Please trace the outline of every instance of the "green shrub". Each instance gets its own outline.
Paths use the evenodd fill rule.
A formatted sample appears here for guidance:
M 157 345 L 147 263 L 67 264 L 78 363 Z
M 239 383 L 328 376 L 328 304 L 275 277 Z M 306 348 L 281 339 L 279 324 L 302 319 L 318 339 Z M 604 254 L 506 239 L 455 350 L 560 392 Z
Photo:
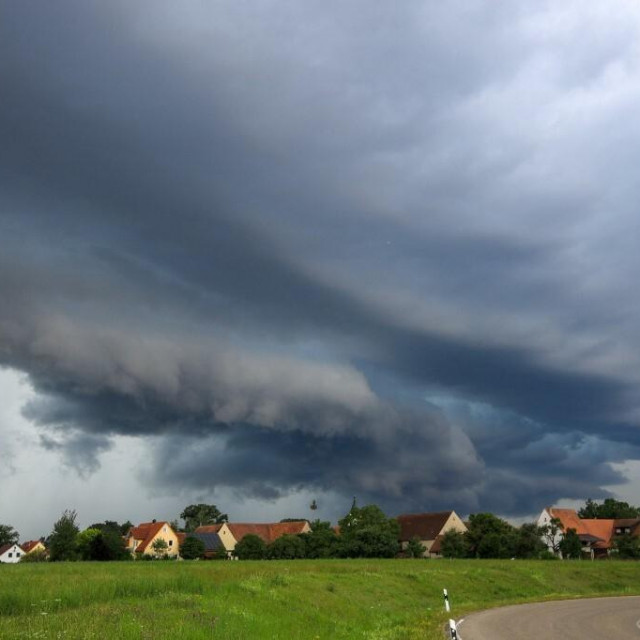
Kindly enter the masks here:
M 266 544 L 260 537 L 254 534 L 248 534 L 241 539 L 237 544 L 233 553 L 238 558 L 242 560 L 258 560 L 266 558 Z

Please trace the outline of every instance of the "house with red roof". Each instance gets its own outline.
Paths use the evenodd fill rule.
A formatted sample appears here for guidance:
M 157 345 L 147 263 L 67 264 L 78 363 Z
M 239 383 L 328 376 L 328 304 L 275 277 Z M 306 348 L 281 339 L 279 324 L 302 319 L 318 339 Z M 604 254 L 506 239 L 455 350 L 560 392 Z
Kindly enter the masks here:
M 148 556 L 159 557 L 163 556 L 176 557 L 179 555 L 179 540 L 178 536 L 169 523 L 165 521 L 154 521 L 140 524 L 131 528 L 125 538 L 125 547 L 131 552 L 134 557 Z M 166 544 L 166 548 L 160 552 L 154 545 L 158 540 L 163 540 Z
M 25 554 L 24 550 L 17 544 L 7 543 L 7 544 L 0 546 L 0 563 L 18 563 Z
M 44 544 L 41 540 L 30 540 L 20 544 L 21 548 L 24 550 L 25 554 L 28 554 L 36 552 L 41 553 L 45 553 L 47 550 Z
M 219 549 L 218 540 L 227 553 L 231 555 L 237 543 L 248 534 L 258 535 L 267 545 L 283 535 L 294 535 L 311 532 L 311 528 L 307 520 L 299 521 L 272 523 L 225 523 L 213 525 L 206 525 L 199 527 L 195 530 L 195 534 L 217 534 L 217 539 L 213 538 L 217 548 L 210 551 Z
M 417 514 L 404 514 L 397 517 L 400 528 L 399 541 L 403 550 L 407 548 L 409 541 L 417 538 L 425 548 L 424 557 L 442 557 L 441 542 L 445 533 L 452 530 L 462 533 L 467 532 L 467 527 L 454 511 L 445 511 Z
M 614 547 L 615 537 L 628 534 L 640 537 L 640 518 L 624 519 L 581 519 L 574 509 L 547 507 L 542 512 L 537 522 L 539 527 L 544 527 L 550 524 L 554 519 L 559 522 L 560 529 L 552 543 L 546 540 L 551 551 L 560 541 L 564 533 L 571 529 L 575 530 L 583 545 L 582 550 L 592 558 L 608 556 Z

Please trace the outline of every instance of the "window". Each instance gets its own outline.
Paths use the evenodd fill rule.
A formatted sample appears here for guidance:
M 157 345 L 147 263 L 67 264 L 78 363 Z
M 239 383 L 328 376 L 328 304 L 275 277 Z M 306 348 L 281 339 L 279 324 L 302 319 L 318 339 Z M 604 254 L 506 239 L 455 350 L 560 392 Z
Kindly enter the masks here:
M 9 558 L 12 558 L 13 557 L 13 553 L 11 551 L 8 555 Z
M 169 544 L 169 548 L 170 547 L 173 545 L 173 540 L 170 540 L 168 544 Z

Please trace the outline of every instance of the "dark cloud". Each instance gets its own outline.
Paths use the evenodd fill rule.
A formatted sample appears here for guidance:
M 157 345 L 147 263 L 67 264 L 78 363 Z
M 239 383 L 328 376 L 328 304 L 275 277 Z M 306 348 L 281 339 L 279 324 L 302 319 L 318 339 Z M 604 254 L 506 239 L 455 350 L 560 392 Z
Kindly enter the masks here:
M 639 136 L 626 116 L 636 108 L 634 33 L 627 21 L 590 10 L 585 13 L 522 2 L 501 8 L 477 3 L 408 2 L 401 8 L 371 8 L 370 3 L 267 4 L 250 9 L 235 3 L 91 3 L 70 1 L 51 7 L 26 1 L 8 9 L 0 27 L 0 138 L 0 364 L 26 372 L 39 395 L 23 412 L 43 430 L 42 443 L 85 474 L 95 470 L 113 435 L 139 435 L 154 443 L 145 479 L 158 487 L 163 468 L 184 488 L 231 487 L 247 495 L 270 498 L 309 488 L 378 500 L 394 510 L 446 507 L 525 513 L 562 497 L 602 496 L 622 479 L 611 464 L 638 459 L 638 306 L 633 275 L 640 266 L 634 246 Z M 587 45 L 592 20 L 608 24 L 595 46 Z

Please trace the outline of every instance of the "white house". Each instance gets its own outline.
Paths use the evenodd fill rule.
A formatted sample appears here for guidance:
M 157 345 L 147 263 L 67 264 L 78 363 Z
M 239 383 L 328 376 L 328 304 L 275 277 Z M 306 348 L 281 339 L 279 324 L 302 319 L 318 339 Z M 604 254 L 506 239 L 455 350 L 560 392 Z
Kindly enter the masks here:
M 20 546 L 16 544 L 6 544 L 0 547 L 0 563 L 17 563 L 25 554 L 24 550 Z

